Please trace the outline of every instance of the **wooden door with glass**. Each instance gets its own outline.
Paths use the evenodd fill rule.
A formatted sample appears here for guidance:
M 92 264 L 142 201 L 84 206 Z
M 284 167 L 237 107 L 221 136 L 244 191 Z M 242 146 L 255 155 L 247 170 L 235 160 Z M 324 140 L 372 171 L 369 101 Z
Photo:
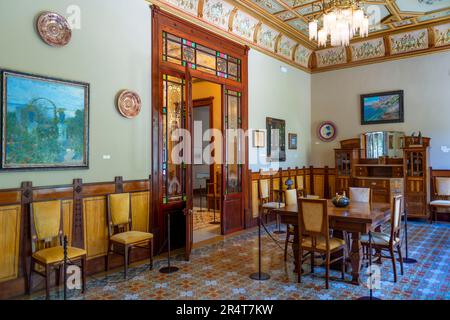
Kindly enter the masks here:
M 192 100 L 192 78 L 213 82 L 222 86 L 222 129 L 240 129 L 247 130 L 247 103 L 248 91 L 247 74 L 248 48 L 237 44 L 152 6 L 152 112 L 152 140 L 152 184 L 151 229 L 155 236 L 156 252 L 164 247 L 167 225 L 166 213 L 174 213 L 175 218 L 172 224 L 176 247 L 185 246 L 187 260 L 192 246 L 192 219 L 193 191 L 192 168 L 193 146 L 191 142 L 193 105 Z M 222 234 L 244 229 L 245 197 L 247 169 L 242 160 L 247 159 L 247 140 L 230 138 L 225 136 L 222 146 L 222 196 L 221 200 L 222 216 Z M 189 139 L 179 133 L 190 133 Z

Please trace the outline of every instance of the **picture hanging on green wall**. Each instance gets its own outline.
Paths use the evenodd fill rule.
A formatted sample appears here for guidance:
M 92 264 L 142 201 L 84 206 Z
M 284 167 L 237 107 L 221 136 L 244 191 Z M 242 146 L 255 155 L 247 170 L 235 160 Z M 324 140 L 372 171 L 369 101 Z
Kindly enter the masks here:
M 2 147 L 1 153 L 3 170 L 15 170 L 81 168 L 88 168 L 89 142 L 89 84 L 62 80 L 16 72 L 1 71 L 2 95 Z

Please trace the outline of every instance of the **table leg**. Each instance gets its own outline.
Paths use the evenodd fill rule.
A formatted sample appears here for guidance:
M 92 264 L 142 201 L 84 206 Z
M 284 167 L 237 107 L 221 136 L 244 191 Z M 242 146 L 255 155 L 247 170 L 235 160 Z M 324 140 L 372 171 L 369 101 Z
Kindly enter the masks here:
M 359 274 L 361 267 L 361 252 L 360 233 L 358 232 L 352 232 L 352 242 L 350 255 L 352 270 L 351 275 L 352 273 L 352 284 L 357 285 L 359 285 Z
M 298 262 L 297 264 L 299 252 L 298 243 L 299 240 L 298 235 L 298 226 L 296 225 L 294 225 L 294 238 L 292 246 L 293 253 L 294 259 L 294 272 L 297 273 L 298 271 Z

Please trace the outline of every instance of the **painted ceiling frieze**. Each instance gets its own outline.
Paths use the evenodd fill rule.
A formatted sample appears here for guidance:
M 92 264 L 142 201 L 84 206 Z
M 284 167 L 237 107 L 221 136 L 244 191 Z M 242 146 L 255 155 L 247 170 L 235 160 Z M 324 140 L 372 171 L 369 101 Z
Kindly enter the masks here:
M 234 18 L 233 23 L 232 31 L 237 35 L 246 39 L 249 41 L 253 42 L 253 39 L 256 26 L 257 25 L 259 21 L 251 16 L 240 10 L 238 10 Z
M 450 45 L 450 23 L 447 24 L 441 25 L 440 25 L 433 27 L 434 37 L 435 41 L 435 45 L 436 47 L 440 47 L 448 45 Z
M 425 28 L 420 30 L 392 35 L 389 37 L 391 48 L 391 54 L 399 54 L 414 51 L 426 49 L 428 48 L 428 32 Z
M 359 42 L 351 44 L 352 61 L 358 61 L 370 59 L 374 58 L 383 57 L 385 54 L 384 38 L 377 38 L 371 40 Z
M 271 28 L 264 24 L 262 24 L 257 37 L 257 44 L 273 52 L 275 52 L 275 50 L 276 40 L 279 35 L 279 32 Z
M 347 62 L 347 58 L 346 51 L 344 47 L 333 47 L 327 49 L 316 51 L 317 65 L 318 68 L 320 68 L 341 64 L 343 64 Z
M 318 19 L 319 29 L 324 25 L 320 17 L 323 4 L 322 0 L 146 0 L 169 11 L 181 11 L 194 18 L 184 18 L 204 26 L 201 22 L 208 22 L 220 34 L 225 32 L 235 41 L 254 47 L 281 60 L 310 71 L 320 68 L 329 69 L 341 68 L 343 64 L 354 62 L 371 63 L 382 60 L 388 60 L 400 54 L 409 53 L 404 57 L 429 51 L 446 50 L 450 47 L 450 0 L 374 0 L 362 2 L 370 21 L 369 33 L 375 36 L 368 39 L 355 39 L 351 41 L 350 48 L 334 47 L 324 49 L 317 47 L 317 40 L 309 40 L 309 20 Z M 311 56 L 315 52 L 317 62 L 310 68 Z M 435 45 L 428 45 L 432 39 Z
M 164 0 L 168 3 L 175 6 L 188 13 L 195 16 L 198 16 L 198 8 L 199 0 Z
M 270 13 L 274 13 L 278 12 L 283 11 L 284 7 L 277 2 L 278 1 L 272 0 L 251 0 L 251 1 L 263 9 L 269 12 Z
M 300 44 L 297 48 L 295 55 L 295 62 L 299 64 L 304 67 L 308 68 L 310 57 L 312 53 L 312 50 L 306 48 L 301 45 Z
M 298 44 L 296 42 L 289 38 L 285 36 L 282 36 L 279 44 L 278 53 L 284 56 L 284 57 L 292 59 L 293 51 L 294 47 Z
M 205 0 L 203 7 L 203 19 L 223 29 L 228 30 L 229 24 L 229 20 L 231 13 L 234 8 L 235 7 L 225 1 L 221 0 Z

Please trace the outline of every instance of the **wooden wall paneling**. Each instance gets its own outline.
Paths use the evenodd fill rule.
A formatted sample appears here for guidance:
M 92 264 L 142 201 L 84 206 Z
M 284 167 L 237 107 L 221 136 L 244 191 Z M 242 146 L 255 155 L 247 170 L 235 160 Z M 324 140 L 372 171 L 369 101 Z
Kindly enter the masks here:
M 106 197 L 102 196 L 102 197 L 83 198 L 83 212 L 85 224 L 84 227 L 85 238 L 84 242 L 88 260 L 98 257 L 107 255 L 108 236 L 106 216 Z
M 21 242 L 20 249 L 20 254 L 21 258 L 19 261 L 19 275 L 25 276 L 25 291 L 27 291 L 29 286 L 28 282 L 29 266 L 29 258 L 31 255 L 31 245 L 30 222 L 30 204 L 33 200 L 33 187 L 32 182 L 21 182 L 21 211 L 22 217 L 21 217 L 20 242 Z
M 149 232 L 149 192 L 137 192 L 135 193 L 131 193 L 132 220 L 132 229 L 135 231 Z
M 251 192 L 252 198 L 251 196 L 252 202 L 251 201 L 252 206 L 252 217 L 256 219 L 259 215 L 259 184 L 258 180 L 252 180 L 251 183 Z
M 0 282 L 16 279 L 19 275 L 20 248 L 21 228 L 21 204 L 8 206 L 1 206 L 0 209 Z
M 319 196 L 322 198 L 326 197 L 325 196 L 325 176 L 322 174 L 314 174 L 312 179 L 314 187 L 314 194 Z
M 85 222 L 83 211 L 83 184 L 82 179 L 73 179 L 73 202 L 72 207 L 73 211 L 72 218 L 72 233 L 71 242 L 72 246 L 81 248 L 85 248 L 86 243 L 85 242 L 85 235 L 84 220 Z
M 21 202 L 21 194 L 20 190 L 12 189 L 8 190 L 1 190 L 0 193 L 0 205 L 10 205 L 17 204 Z
M 68 245 L 72 247 L 73 229 L 73 200 L 65 200 L 62 202 L 63 218 L 63 229 L 64 235 L 68 236 Z

